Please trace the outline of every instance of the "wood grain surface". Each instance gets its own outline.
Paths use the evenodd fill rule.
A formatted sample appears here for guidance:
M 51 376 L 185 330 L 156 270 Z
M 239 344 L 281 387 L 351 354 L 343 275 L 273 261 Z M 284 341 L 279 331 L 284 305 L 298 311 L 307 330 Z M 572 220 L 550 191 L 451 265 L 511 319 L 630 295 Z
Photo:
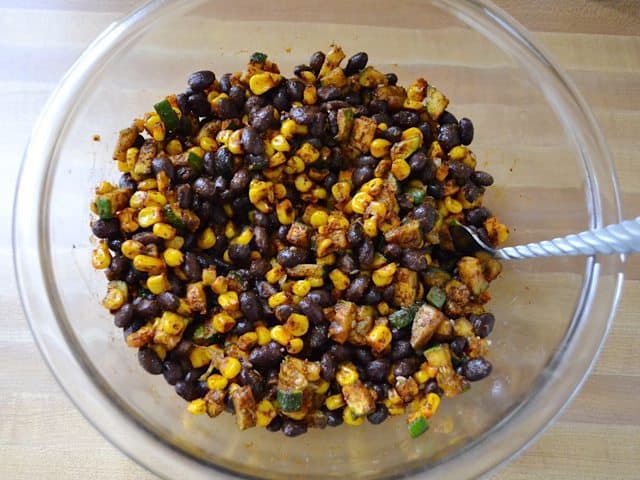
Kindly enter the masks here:
M 34 343 L 19 303 L 12 267 L 10 229 L 13 192 L 22 152 L 37 114 L 56 83 L 89 42 L 111 22 L 139 3 L 131 0 L 86 1 L 78 0 L 0 0 L 0 103 L 5 113 L 0 116 L 0 160 L 3 170 L 0 180 L 0 299 L 0 410 L 2 417 L 0 424 L 0 479 L 60 478 L 65 479 L 148 479 L 157 478 L 126 457 L 92 428 L 66 397 L 49 372 Z M 628 260 L 623 296 L 615 323 L 592 375 L 569 408 L 528 450 L 493 475 L 494 479 L 640 479 L 640 351 L 637 340 L 640 336 L 640 254 Z M 588 0 L 556 1 L 503 0 L 496 2 L 533 31 L 560 64 L 565 67 L 587 99 L 605 133 L 617 167 L 626 217 L 640 216 L 640 156 L 638 152 L 640 129 L 640 2 L 633 0 L 603 1 Z

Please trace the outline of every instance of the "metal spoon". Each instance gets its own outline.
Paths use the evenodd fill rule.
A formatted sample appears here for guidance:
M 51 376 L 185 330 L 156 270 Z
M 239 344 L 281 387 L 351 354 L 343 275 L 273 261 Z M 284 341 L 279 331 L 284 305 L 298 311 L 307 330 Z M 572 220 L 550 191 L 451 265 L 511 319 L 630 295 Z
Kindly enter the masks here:
M 628 220 L 598 229 L 590 230 L 553 239 L 519 246 L 507 247 L 496 249 L 483 242 L 471 228 L 460 224 L 454 224 L 449 227 L 453 242 L 458 250 L 464 253 L 472 254 L 481 251 L 487 252 L 497 259 L 506 260 L 553 256 L 568 256 L 640 252 L 640 216 L 632 220 Z

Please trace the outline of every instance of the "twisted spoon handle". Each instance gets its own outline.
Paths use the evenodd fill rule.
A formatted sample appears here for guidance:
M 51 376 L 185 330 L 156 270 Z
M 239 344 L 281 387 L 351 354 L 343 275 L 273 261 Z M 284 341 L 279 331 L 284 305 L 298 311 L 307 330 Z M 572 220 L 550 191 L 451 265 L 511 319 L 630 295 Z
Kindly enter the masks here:
M 553 256 L 568 256 L 640 252 L 640 217 L 594 230 L 590 230 L 557 238 L 552 240 L 512 247 L 507 247 L 497 250 L 496 257 L 503 260 Z

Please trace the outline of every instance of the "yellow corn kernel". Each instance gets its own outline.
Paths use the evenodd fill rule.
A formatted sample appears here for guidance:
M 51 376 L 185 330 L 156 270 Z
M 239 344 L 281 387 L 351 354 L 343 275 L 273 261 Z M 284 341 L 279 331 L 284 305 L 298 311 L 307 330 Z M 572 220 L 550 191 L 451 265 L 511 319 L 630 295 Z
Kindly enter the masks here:
M 419 138 L 422 139 L 423 135 L 421 131 L 416 127 L 410 127 L 403 131 L 401 136 L 401 140 L 407 140 L 415 138 Z
M 129 259 L 134 259 L 137 255 L 141 254 L 144 249 L 144 245 L 140 242 L 133 240 L 129 239 L 124 241 L 121 246 L 121 250 L 124 256 Z
M 317 187 L 313 189 L 311 193 L 313 197 L 319 200 L 325 200 L 327 197 L 327 192 L 325 188 L 321 187 Z
M 146 120 L 144 124 L 145 129 L 153 136 L 156 141 L 160 141 L 164 140 L 165 129 L 159 115 L 155 114 L 151 114 Z
M 391 173 L 400 181 L 405 180 L 411 173 L 411 168 L 409 164 L 405 160 L 400 158 L 393 161 L 391 168 Z
M 233 130 L 227 129 L 223 129 L 225 130 L 220 130 L 216 135 L 215 141 L 216 141 L 219 146 L 221 144 L 226 145 L 228 142 L 229 138 L 233 132 Z
M 371 155 L 377 158 L 382 158 L 389 155 L 390 150 L 391 146 L 391 142 L 385 139 L 379 138 L 375 138 L 371 143 L 369 148 Z
M 291 150 L 291 146 L 284 135 L 279 134 L 275 136 L 271 139 L 271 144 L 274 149 L 278 152 L 288 152 Z
M 292 119 L 287 119 L 282 122 L 280 129 L 280 134 L 289 140 L 293 138 L 297 130 L 297 126 L 296 122 Z
M 108 285 L 107 292 L 101 304 L 106 308 L 110 310 L 116 310 L 120 308 L 127 301 L 128 295 L 128 287 L 126 283 L 122 281 L 111 281 Z
M 232 221 L 228 221 L 225 226 L 225 235 L 229 240 L 237 236 L 237 231 L 235 226 L 233 222 Z
M 129 205 L 131 208 L 138 209 L 143 207 L 147 194 L 147 192 L 138 190 L 132 194 L 129 200 Z
M 370 217 L 363 222 L 363 230 L 364 234 L 371 238 L 375 238 L 377 236 L 378 232 L 377 220 L 373 217 Z
M 369 345 L 373 351 L 379 353 L 383 351 L 391 344 L 392 336 L 391 330 L 385 325 L 375 325 L 367 335 L 367 341 Z
M 170 289 L 170 285 L 166 273 L 156 275 L 152 275 L 148 277 L 146 282 L 147 288 L 153 294 L 157 295 L 166 291 Z
M 345 362 L 340 365 L 336 374 L 336 379 L 337 383 L 341 386 L 351 385 L 358 380 L 359 376 L 358 372 L 354 364 L 350 362 Z
M 346 404 L 342 394 L 338 393 L 330 396 L 326 398 L 325 403 L 326 408 L 331 411 L 338 409 L 342 407 Z
M 126 154 L 126 164 L 129 172 L 132 170 L 138 158 L 139 154 L 139 149 L 135 147 L 131 147 L 127 149 Z
M 92 264 L 93 268 L 98 269 L 105 269 L 109 267 L 111 263 L 111 255 L 107 245 L 104 241 L 100 241 L 97 246 L 92 252 Z
M 440 398 L 437 394 L 433 393 L 426 394 L 427 395 L 422 408 L 421 411 L 425 417 L 430 418 L 436 413 L 439 407 L 440 403 Z
M 226 204 L 223 204 L 223 208 L 225 212 L 225 213 L 228 217 L 232 218 L 234 214 L 232 206 L 228 203 L 224 203 Z
M 239 308 L 239 301 L 237 293 L 234 291 L 229 291 L 224 293 L 223 293 L 218 296 L 218 302 L 221 307 L 226 311 L 237 311 Z
M 160 207 L 156 206 L 143 207 L 138 214 L 137 220 L 139 225 L 143 228 L 149 227 L 162 220 L 162 213 Z
M 178 335 L 183 332 L 184 328 L 186 327 L 186 323 L 184 317 L 173 312 L 165 311 L 162 315 L 160 319 L 160 326 L 161 330 L 170 335 Z
M 261 95 L 265 93 L 279 84 L 282 80 L 282 76 L 278 74 L 269 72 L 261 72 L 263 73 L 258 73 L 252 76 L 249 81 L 249 86 L 253 94 L 257 95 Z
M 230 135 L 226 146 L 231 153 L 235 155 L 240 155 L 244 153 L 244 150 L 241 139 L 242 135 L 242 129 L 236 130 Z
M 177 155 L 183 152 L 182 146 L 179 140 L 177 139 L 173 139 L 167 143 L 165 147 L 165 151 L 170 155 Z
M 300 147 L 296 152 L 296 156 L 301 158 L 305 164 L 309 164 L 313 163 L 318 160 L 320 156 L 320 152 L 311 143 L 306 142 L 300 146 Z
M 198 346 L 194 346 L 189 354 L 189 358 L 191 363 L 194 368 L 199 368 L 208 365 L 211 361 L 211 356 L 208 349 L 206 347 Z
M 387 408 L 388 411 L 390 415 L 395 416 L 402 415 L 406 412 L 405 411 L 404 405 L 396 405 L 392 403 L 389 399 L 385 399 L 383 402 Z
M 265 278 L 269 283 L 274 284 L 278 282 L 285 277 L 286 273 L 284 269 L 280 264 L 277 264 L 266 273 Z
M 251 229 L 252 228 L 247 227 L 243 229 L 243 231 L 231 242 L 240 245 L 248 245 L 251 241 L 253 237 L 253 233 Z
M 153 234 L 158 237 L 162 238 L 166 240 L 172 240 L 176 235 L 176 229 L 167 223 L 158 222 L 153 225 Z
M 351 201 L 351 205 L 353 212 L 359 214 L 363 214 L 372 200 L 371 196 L 365 192 L 359 192 L 354 195 Z
M 217 294 L 219 295 L 224 293 L 228 291 L 228 281 L 226 277 L 222 276 L 218 276 L 214 281 L 211 286 L 212 291 Z
M 289 354 L 293 355 L 297 354 L 301 352 L 304 346 L 304 341 L 300 338 L 292 338 L 287 345 L 286 349 Z
M 328 215 L 325 211 L 321 210 L 316 210 L 310 217 L 310 222 L 311 226 L 316 227 L 320 227 L 326 225 L 328 222 Z
M 197 242 L 198 247 L 203 250 L 206 250 L 214 247 L 216 243 L 216 235 L 214 231 L 211 227 L 206 227 L 201 233 L 198 237 Z
M 307 175 L 302 173 L 297 175 L 294 181 L 294 184 L 297 190 L 303 193 L 305 193 L 312 189 L 314 185 Z
M 360 192 L 370 193 L 368 194 L 373 197 L 377 197 L 381 191 L 384 184 L 384 181 L 380 178 L 373 178 L 367 182 L 360 188 Z
M 383 122 L 377 125 L 377 129 L 382 132 L 386 131 L 388 129 L 388 125 L 385 123 Z
M 238 338 L 237 344 L 239 348 L 243 350 L 248 351 L 257 344 L 258 336 L 255 331 L 251 331 L 243 334 Z
M 287 331 L 292 335 L 298 337 L 302 336 L 308 331 L 309 325 L 309 320 L 305 315 L 297 313 L 292 313 L 285 322 L 284 326 Z
M 334 269 L 328 274 L 336 290 L 342 291 L 347 289 L 349 287 L 350 281 L 349 277 L 339 269 Z
M 210 390 L 214 391 L 223 390 L 227 387 L 228 383 L 228 379 L 220 374 L 213 374 L 207 378 L 207 386 Z
M 430 377 L 427 371 L 421 369 L 419 370 L 413 374 L 413 377 L 416 382 L 421 385 L 425 384 L 430 378 Z
M 303 102 L 308 105 L 312 105 L 316 103 L 317 101 L 317 90 L 315 86 L 313 85 L 306 85 L 304 90 L 303 93 Z
M 172 248 L 178 250 L 180 250 L 184 245 L 184 238 L 181 236 L 175 236 L 173 239 L 164 241 L 165 248 Z
M 284 169 L 285 173 L 292 175 L 303 172 L 305 169 L 305 164 L 302 158 L 296 155 L 294 155 L 288 160 Z
M 292 224 L 295 219 L 295 215 L 296 213 L 292 203 L 288 198 L 283 201 L 278 203 L 276 208 L 276 212 L 279 223 L 283 225 L 288 225 Z
M 195 146 L 188 149 L 189 154 L 190 153 L 193 153 L 199 157 L 201 158 L 204 157 L 205 151 L 204 149 L 198 146 Z
M 271 422 L 277 415 L 277 413 L 273 403 L 268 400 L 264 399 L 259 402 L 256 408 L 256 422 L 257 426 L 263 427 L 267 427 Z
M 241 364 L 239 360 L 233 357 L 227 356 L 222 359 L 219 366 L 219 370 L 222 375 L 229 380 L 234 378 L 240 373 L 241 369 Z
M 230 314 L 225 312 L 214 314 L 212 318 L 212 323 L 215 330 L 219 333 L 225 333 L 229 331 L 236 325 L 236 321 Z
M 331 186 L 331 191 L 333 196 L 338 203 L 340 203 L 348 201 L 350 197 L 351 187 L 351 183 L 344 181 L 340 181 Z
M 258 325 L 255 329 L 257 336 L 257 341 L 258 345 L 263 346 L 270 342 L 271 340 L 271 335 L 269 329 L 262 325 Z
M 281 152 L 277 152 L 270 156 L 269 157 L 268 164 L 270 168 L 274 168 L 284 164 L 287 162 L 287 157 Z
M 378 219 L 382 219 L 387 213 L 387 207 L 385 203 L 377 201 L 374 201 L 369 204 L 368 210 L 370 214 L 374 216 Z
M 294 283 L 292 287 L 292 292 L 296 295 L 303 297 L 310 291 L 311 287 L 309 280 L 301 280 L 294 282 Z
M 148 273 L 152 275 L 156 275 L 162 273 L 165 269 L 165 264 L 162 259 L 146 255 L 140 254 L 133 259 L 133 264 L 136 269 L 140 271 Z
M 392 283 L 397 267 L 397 263 L 389 263 L 389 264 L 374 271 L 372 277 L 374 284 L 379 287 L 386 286 Z
M 444 205 L 447 210 L 451 213 L 456 214 L 461 212 L 462 210 L 462 205 L 456 200 L 451 197 L 445 197 L 444 201 Z
M 285 198 L 287 194 L 287 190 L 285 185 L 281 183 L 278 183 L 274 185 L 274 194 L 276 199 L 281 200 Z
M 321 287 L 324 285 L 324 281 L 322 277 L 313 277 L 308 279 L 310 283 L 312 288 L 316 288 Z
M 356 416 L 350 406 L 346 406 L 343 411 L 343 420 L 346 425 L 354 426 L 358 426 L 364 423 L 365 416 Z
M 202 270 L 202 281 L 205 286 L 211 286 L 214 282 L 217 277 L 217 273 L 215 267 L 208 267 Z
M 391 313 L 391 309 L 389 305 L 387 303 L 383 301 L 383 302 L 378 303 L 376 307 L 378 311 L 379 314 L 385 316 L 389 315 Z
M 187 408 L 188 412 L 194 415 L 203 415 L 206 411 L 206 404 L 205 400 L 201 398 L 198 398 L 188 403 Z
M 270 296 L 268 300 L 268 304 L 270 308 L 276 308 L 276 307 L 286 303 L 289 299 L 287 292 L 282 291 L 277 293 Z
M 146 197 L 144 201 L 144 206 L 158 206 L 163 207 L 167 202 L 166 197 L 161 193 L 152 189 L 151 191 L 148 191 Z
M 270 336 L 272 340 L 278 343 L 283 346 L 287 346 L 291 338 L 291 334 L 281 325 L 277 325 L 272 327 L 270 331 Z
M 183 263 L 184 259 L 184 255 L 180 250 L 173 248 L 167 248 L 163 253 L 163 258 L 166 264 L 170 267 L 175 267 L 179 266 Z

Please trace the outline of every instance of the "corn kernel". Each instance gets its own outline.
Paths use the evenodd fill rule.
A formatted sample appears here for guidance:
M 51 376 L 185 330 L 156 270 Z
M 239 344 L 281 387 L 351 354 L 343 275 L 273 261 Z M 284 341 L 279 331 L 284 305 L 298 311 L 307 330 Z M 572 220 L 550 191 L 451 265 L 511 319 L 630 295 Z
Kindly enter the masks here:
M 110 310 L 116 310 L 120 308 L 126 302 L 128 295 L 128 288 L 126 283 L 121 281 L 113 281 L 109 283 L 106 295 L 101 304 L 106 308 Z
M 177 335 L 181 334 L 186 326 L 185 318 L 173 312 L 165 311 L 162 315 L 160 319 L 159 325 L 161 330 L 166 333 L 170 335 Z
M 275 198 L 279 200 L 281 200 L 285 198 L 287 194 L 287 190 L 285 185 L 281 183 L 278 183 L 274 185 L 274 190 Z
M 416 382 L 421 385 L 425 384 L 430 378 L 428 373 L 424 370 L 419 370 L 413 374 L 413 377 Z
M 198 247 L 203 250 L 206 250 L 214 247 L 216 243 L 216 235 L 214 231 L 211 227 L 206 227 L 198 237 L 197 242 Z
M 389 155 L 390 150 L 391 146 L 391 142 L 385 139 L 379 138 L 375 138 L 371 143 L 369 147 L 371 155 L 377 158 L 382 158 Z
M 306 315 L 296 313 L 292 313 L 285 322 L 284 326 L 287 331 L 292 335 L 298 337 L 302 336 L 308 331 L 309 325 L 309 321 Z
M 155 275 L 151 275 L 147 278 L 146 285 L 148 290 L 153 294 L 158 295 L 170 289 L 170 285 L 166 273 Z
M 140 242 L 133 240 L 129 239 L 124 241 L 121 246 L 121 250 L 124 256 L 129 259 L 133 259 L 143 251 L 144 245 Z
M 232 154 L 236 155 L 240 155 L 244 153 L 244 149 L 242 143 L 241 136 L 242 138 L 242 128 L 234 131 L 229 137 L 227 144 L 227 148 Z
M 228 311 L 237 311 L 239 308 L 239 301 L 237 293 L 234 291 L 229 291 L 224 293 L 223 293 L 218 296 L 218 302 L 223 310 Z
M 265 93 L 279 84 L 282 79 L 282 76 L 278 74 L 269 72 L 261 72 L 263 73 L 258 73 L 252 76 L 249 81 L 249 86 L 253 94 L 257 95 L 261 95 Z
M 177 139 L 173 139 L 167 143 L 165 147 L 165 151 L 170 155 L 177 155 L 183 152 L 182 146 L 179 140 Z
M 301 280 L 294 282 L 294 283 L 292 287 L 292 292 L 296 295 L 303 297 L 310 291 L 311 287 L 309 280 Z
M 300 338 L 292 338 L 287 345 L 287 352 L 292 355 L 293 355 L 297 354 L 301 352 L 304 346 L 304 341 Z
M 345 424 L 352 426 L 357 426 L 361 425 L 364 421 L 365 417 L 363 416 L 356 416 L 350 406 L 346 406 L 343 411 L 343 419 Z
M 107 245 L 104 241 L 100 241 L 98 245 L 92 252 L 92 264 L 93 268 L 98 269 L 105 269 L 109 267 L 111 263 L 111 255 Z
M 391 173 L 400 181 L 405 180 L 411 173 L 411 168 L 409 164 L 404 159 L 400 158 L 393 161 L 391 168 Z
M 311 71 L 303 71 L 299 73 L 299 76 L 304 82 L 309 83 L 314 83 L 317 79 L 316 75 Z
M 358 214 L 363 214 L 372 200 L 371 196 L 365 192 L 360 192 L 355 194 L 351 201 L 351 206 L 354 212 Z
M 228 221 L 225 226 L 225 235 L 229 240 L 233 238 L 237 235 L 237 231 L 233 222 L 232 221 Z
M 433 393 L 426 394 L 427 395 L 422 408 L 421 411 L 425 417 L 430 418 L 436 413 L 439 407 L 440 403 L 440 398 L 437 394 Z
M 159 192 L 154 190 L 147 191 L 147 195 L 144 201 L 144 206 L 164 206 L 167 202 L 166 198 L 163 194 Z
M 349 287 L 350 281 L 349 277 L 339 269 L 334 269 L 328 274 L 336 290 L 342 291 L 347 289 Z
M 326 398 L 325 403 L 326 408 L 331 411 L 336 410 L 342 407 L 346 404 L 342 394 L 338 393 L 330 396 Z
M 288 152 L 291 150 L 291 146 L 284 135 L 279 134 L 275 136 L 271 139 L 271 144 L 277 152 Z
M 269 157 L 268 164 L 270 168 L 274 168 L 284 164 L 287 162 L 287 158 L 284 153 L 280 152 L 277 152 L 270 156 Z
M 313 85 L 307 85 L 304 90 L 303 93 L 303 99 L 304 103 L 308 105 L 312 105 L 316 103 L 317 101 L 317 91 L 315 86 Z
M 226 277 L 222 276 L 218 276 L 214 281 L 211 286 L 212 291 L 217 294 L 219 295 L 224 293 L 227 292 L 228 288 L 228 281 Z
M 314 185 L 313 183 L 306 174 L 302 173 L 302 174 L 297 175 L 295 179 L 294 184 L 297 190 L 303 193 L 305 193 L 312 189 Z
M 259 402 L 256 408 L 256 425 L 263 427 L 267 427 L 271 422 L 277 415 L 277 413 L 273 403 L 268 400 L 264 399 Z
M 212 323 L 215 330 L 219 333 L 225 333 L 229 331 L 236 325 L 236 321 L 230 314 L 223 312 L 213 315 L 212 319 Z
M 268 271 L 265 276 L 266 281 L 272 284 L 279 282 L 283 278 L 284 278 L 286 274 L 284 268 L 280 264 L 276 264 L 273 268 Z
M 162 273 L 165 268 L 165 264 L 163 260 L 159 258 L 152 257 L 147 255 L 139 254 L 133 260 L 133 264 L 136 269 L 140 271 L 148 273 L 152 275 L 156 275 Z
M 257 332 L 251 331 L 243 334 L 238 338 L 237 344 L 239 348 L 243 350 L 248 351 L 257 344 L 258 337 Z
M 460 213 L 462 210 L 462 205 L 456 200 L 450 197 L 445 197 L 444 201 L 444 205 L 446 209 L 450 212 L 454 214 Z
M 379 302 L 376 307 L 380 315 L 385 316 L 389 315 L 391 313 L 391 309 L 387 302 L 382 301 L 384 302 Z
M 344 386 L 353 384 L 354 382 L 358 380 L 359 376 L 358 372 L 354 364 L 350 362 L 345 362 L 340 365 L 336 374 L 336 380 L 340 386 Z
M 189 354 L 189 358 L 193 368 L 199 368 L 208 365 L 211 361 L 211 356 L 209 351 L 206 347 L 198 346 L 194 346 Z
M 292 119 L 287 119 L 282 122 L 280 129 L 280 133 L 287 139 L 291 139 L 295 136 L 297 126 L 296 122 Z
M 328 215 L 325 211 L 321 210 L 316 210 L 310 217 L 310 222 L 311 226 L 316 227 L 320 227 L 326 225 L 328 222 Z
M 223 129 L 225 130 L 220 130 L 216 135 L 215 141 L 216 141 L 218 145 L 221 144 L 226 145 L 228 142 L 229 138 L 233 132 L 233 130 L 227 129 Z M 203 149 L 202 145 L 200 145 Z
M 184 245 L 184 238 L 181 236 L 177 236 L 170 240 L 166 240 L 164 243 L 166 248 L 172 248 L 178 250 L 180 250 Z
M 229 380 L 234 378 L 240 373 L 241 369 L 241 364 L 239 360 L 233 357 L 227 356 L 222 359 L 219 366 L 219 370 L 222 375 Z
M 188 403 L 187 409 L 191 414 L 196 415 L 203 415 L 206 411 L 206 403 L 204 399 L 198 398 Z
M 163 239 L 168 240 L 173 239 L 176 235 L 176 229 L 172 226 L 168 224 L 160 222 L 153 225 L 153 233 L 157 236 Z
M 253 234 L 251 228 L 246 227 L 248 228 L 244 228 L 242 232 L 231 242 L 240 245 L 248 245 L 251 241 L 253 237 Z
M 290 340 L 291 340 L 291 336 L 289 332 L 281 325 L 277 325 L 272 327 L 270 331 L 270 336 L 272 340 L 278 343 L 283 346 L 287 346 Z
M 388 125 L 386 123 L 382 122 L 377 125 L 377 129 L 383 132 L 387 130 L 388 129 Z
M 257 335 L 257 341 L 258 345 L 263 346 L 270 342 L 271 340 L 271 335 L 269 329 L 262 325 L 258 325 L 255 330 Z
M 308 279 L 312 288 L 316 288 L 321 287 L 324 285 L 324 281 L 322 277 L 313 277 Z
M 270 296 L 268 300 L 268 304 L 270 308 L 276 308 L 276 307 L 286 303 L 289 299 L 287 292 L 282 291 L 277 293 Z
M 327 193 L 326 189 L 322 187 L 317 187 L 313 189 L 311 193 L 314 198 L 320 200 L 324 200 L 326 199 L 328 194 Z
M 320 152 L 311 144 L 306 142 L 300 146 L 300 147 L 296 152 L 296 156 L 302 159 L 305 164 L 309 164 L 313 163 L 318 160 L 320 156 Z
M 180 250 L 173 248 L 167 248 L 163 253 L 163 257 L 166 264 L 170 267 L 176 267 L 182 264 L 184 260 L 184 255 Z
M 375 325 L 367 335 L 367 341 L 369 345 L 373 351 L 379 353 L 383 351 L 391 344 L 392 336 L 391 330 L 385 325 Z
M 143 228 L 149 227 L 158 222 L 162 221 L 162 215 L 160 207 L 156 206 L 143 207 L 138 214 L 137 220 L 139 225 Z
M 392 283 L 397 267 L 397 263 L 389 263 L 389 264 L 374 271 L 372 277 L 374 284 L 379 287 L 386 286 Z
M 363 222 L 363 230 L 364 234 L 371 238 L 375 238 L 378 234 L 378 229 L 377 222 L 376 218 L 372 217 L 370 217 Z
M 340 181 L 336 183 L 331 187 L 332 194 L 336 201 L 339 203 L 348 201 L 350 197 L 351 186 L 350 183 L 344 181 Z
M 360 188 L 360 192 L 368 193 L 373 197 L 377 197 L 381 191 L 384 184 L 384 181 L 380 178 L 373 178 L 367 182 Z
M 213 374 L 207 378 L 207 386 L 210 390 L 214 391 L 223 390 L 227 387 L 228 383 L 228 379 L 220 374 Z
M 374 201 L 369 204 L 368 211 L 372 215 L 378 219 L 382 219 L 387 213 L 387 207 L 385 203 L 378 201 Z
M 288 160 L 284 169 L 285 173 L 292 175 L 303 172 L 305 169 L 305 163 L 301 157 L 294 155 Z
M 283 201 L 278 203 L 276 208 L 276 212 L 279 223 L 283 225 L 288 225 L 292 224 L 295 218 L 295 210 L 292 203 L 288 198 Z

